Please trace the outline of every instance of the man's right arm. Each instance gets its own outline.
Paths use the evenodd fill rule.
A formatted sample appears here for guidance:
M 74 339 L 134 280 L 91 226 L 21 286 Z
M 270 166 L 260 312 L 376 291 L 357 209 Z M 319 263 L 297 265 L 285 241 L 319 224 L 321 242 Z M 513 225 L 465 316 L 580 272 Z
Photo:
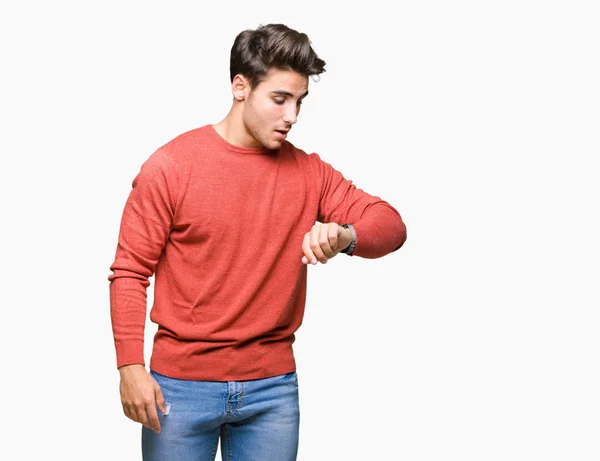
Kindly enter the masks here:
M 164 412 L 164 400 L 159 386 L 146 370 L 144 358 L 144 329 L 146 320 L 147 298 L 146 291 L 171 230 L 176 198 L 177 177 L 166 154 L 159 149 L 142 166 L 140 171 L 133 181 L 132 188 L 125 205 L 121 221 L 115 259 L 110 268 L 113 272 L 108 278 L 110 282 L 110 308 L 117 363 L 121 379 L 120 390 L 124 413 L 130 418 L 156 431 L 161 431 L 156 408 Z
M 134 179 L 122 215 L 115 258 L 110 268 L 113 273 L 107 278 L 110 282 L 110 312 L 116 351 L 117 367 L 133 364 L 144 364 L 144 329 L 146 320 L 147 298 L 146 290 L 150 284 L 149 279 L 154 273 L 160 256 L 171 231 L 175 206 L 178 179 L 170 157 L 160 148 L 148 158 Z

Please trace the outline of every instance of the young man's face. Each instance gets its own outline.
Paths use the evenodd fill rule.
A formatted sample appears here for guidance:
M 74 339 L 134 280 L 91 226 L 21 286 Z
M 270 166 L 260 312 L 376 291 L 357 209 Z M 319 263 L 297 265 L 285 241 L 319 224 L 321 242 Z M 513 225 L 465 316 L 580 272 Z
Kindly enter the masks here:
M 288 132 L 297 120 L 303 98 L 308 94 L 308 78 L 294 71 L 286 70 L 272 69 L 263 81 L 250 91 L 246 99 L 242 116 L 245 127 L 250 137 L 250 142 L 255 147 L 263 147 L 274 150 L 280 147 Z

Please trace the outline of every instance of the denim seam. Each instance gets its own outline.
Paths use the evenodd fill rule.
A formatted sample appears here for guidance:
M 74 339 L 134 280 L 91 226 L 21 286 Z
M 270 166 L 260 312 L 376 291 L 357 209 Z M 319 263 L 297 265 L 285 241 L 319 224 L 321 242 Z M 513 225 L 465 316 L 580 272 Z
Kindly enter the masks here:
M 243 381 L 241 384 L 241 390 L 239 394 L 239 399 L 237 407 L 236 405 L 236 410 L 242 406 L 245 389 Z
M 217 436 L 216 444 L 214 446 L 212 453 L 211 459 L 214 460 L 216 455 L 217 450 L 219 441 L 219 439 Z
M 226 424 L 224 427 L 224 433 L 226 445 L 226 447 L 227 461 L 231 461 L 231 445 L 228 432 L 228 428 Z

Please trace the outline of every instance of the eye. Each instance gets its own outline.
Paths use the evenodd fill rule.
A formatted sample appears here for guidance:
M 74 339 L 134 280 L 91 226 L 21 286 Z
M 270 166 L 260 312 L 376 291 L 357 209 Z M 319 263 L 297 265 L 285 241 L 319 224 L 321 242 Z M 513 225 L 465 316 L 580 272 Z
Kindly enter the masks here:
M 274 99 L 274 101 L 275 103 L 280 105 L 284 103 L 285 101 L 285 99 Z

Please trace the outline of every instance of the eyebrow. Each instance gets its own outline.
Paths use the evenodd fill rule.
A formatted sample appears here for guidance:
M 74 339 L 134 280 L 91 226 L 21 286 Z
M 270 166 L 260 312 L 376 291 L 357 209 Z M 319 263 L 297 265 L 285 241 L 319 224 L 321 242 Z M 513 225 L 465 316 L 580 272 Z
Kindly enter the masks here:
M 270 94 L 274 94 L 276 95 L 293 97 L 294 95 L 291 93 L 287 91 L 283 90 L 275 90 L 270 92 L 272 93 Z M 299 99 L 306 97 L 309 93 L 308 89 L 304 94 L 301 95 Z

